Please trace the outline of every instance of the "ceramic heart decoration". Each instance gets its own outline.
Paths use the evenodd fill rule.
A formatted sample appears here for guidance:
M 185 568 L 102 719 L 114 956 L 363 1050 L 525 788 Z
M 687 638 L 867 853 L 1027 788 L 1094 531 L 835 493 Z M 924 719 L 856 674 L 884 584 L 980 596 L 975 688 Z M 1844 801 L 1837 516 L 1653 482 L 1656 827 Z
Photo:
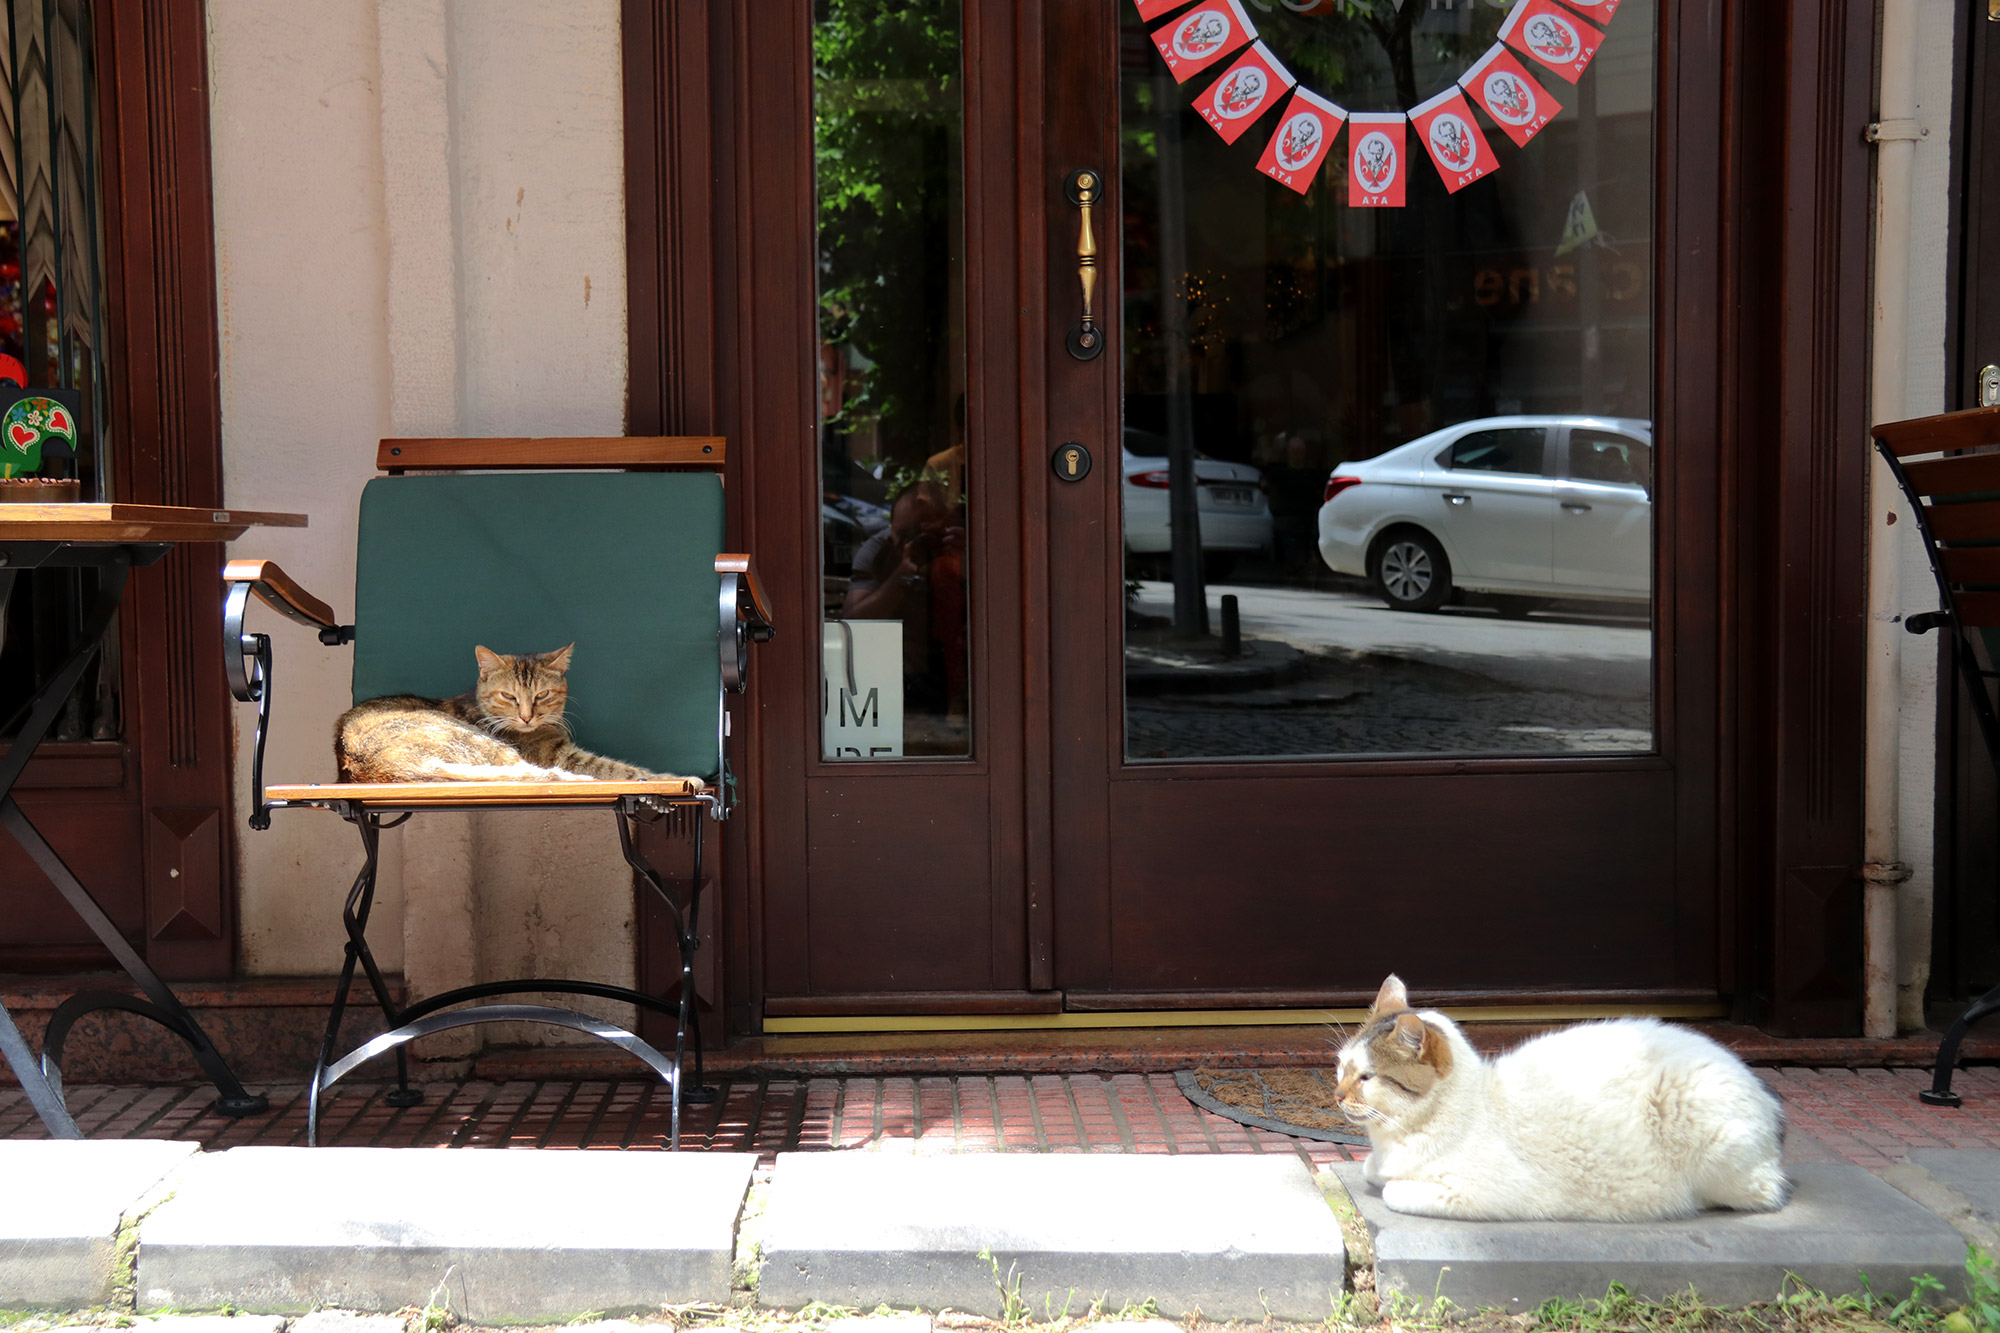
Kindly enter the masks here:
M 40 433 L 25 425 L 17 422 L 8 426 L 7 437 L 14 450 L 18 452 L 25 452 L 28 447 L 38 441 Z

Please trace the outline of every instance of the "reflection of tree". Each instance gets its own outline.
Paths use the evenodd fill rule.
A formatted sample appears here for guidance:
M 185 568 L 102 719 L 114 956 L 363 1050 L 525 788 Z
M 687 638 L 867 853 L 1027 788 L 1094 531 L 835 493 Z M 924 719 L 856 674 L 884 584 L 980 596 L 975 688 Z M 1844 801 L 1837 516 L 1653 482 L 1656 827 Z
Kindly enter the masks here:
M 835 425 L 850 431 L 879 423 L 884 457 L 919 459 L 931 452 L 946 423 L 944 360 L 954 345 L 947 329 L 958 247 L 950 230 L 960 178 L 959 0 L 818 0 L 814 39 L 815 162 L 818 194 L 820 327 L 824 341 L 849 344 L 873 365 L 854 378 Z

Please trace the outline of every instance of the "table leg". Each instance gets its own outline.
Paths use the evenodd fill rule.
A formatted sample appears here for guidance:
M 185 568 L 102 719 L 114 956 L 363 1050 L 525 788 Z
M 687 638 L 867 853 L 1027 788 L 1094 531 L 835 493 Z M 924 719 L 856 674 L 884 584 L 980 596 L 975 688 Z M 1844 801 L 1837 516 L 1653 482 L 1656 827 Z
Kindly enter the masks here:
M 29 1099 L 31 1105 L 55 1139 L 78 1139 L 82 1136 L 58 1094 L 43 1075 L 40 1065 L 5 1009 L 0 1003 L 0 1050 Z
M 10 797 L 0 798 L 0 826 L 4 826 L 48 877 L 76 913 L 157 1008 L 187 1028 L 180 1034 L 220 1095 L 213 1108 L 221 1114 L 236 1116 L 261 1112 L 269 1107 L 264 1095 L 247 1093 L 192 1015 L 167 986 L 135 952 L 119 930 Z
M 47 876 L 68 903 L 156 1007 L 187 1028 L 180 1035 L 220 1094 L 214 1109 L 225 1115 L 244 1115 L 268 1109 L 267 1098 L 246 1092 L 189 1012 L 141 958 L 12 799 L 11 790 L 95 656 L 117 610 L 133 559 L 122 549 L 100 565 L 98 598 L 81 626 L 78 644 L 60 669 L 39 689 L 22 728 L 0 762 L 0 821 Z M 17 1062 L 13 1045 L 0 1036 L 12 1064 L 46 1125 L 61 1138 L 75 1134 L 75 1127 L 61 1104 L 60 1092 L 43 1075 L 36 1061 L 33 1080 Z M 58 1120 L 37 1099 L 36 1087 L 51 1101 Z M 20 1036 L 9 1020 L 5 1026 L 17 1043 Z

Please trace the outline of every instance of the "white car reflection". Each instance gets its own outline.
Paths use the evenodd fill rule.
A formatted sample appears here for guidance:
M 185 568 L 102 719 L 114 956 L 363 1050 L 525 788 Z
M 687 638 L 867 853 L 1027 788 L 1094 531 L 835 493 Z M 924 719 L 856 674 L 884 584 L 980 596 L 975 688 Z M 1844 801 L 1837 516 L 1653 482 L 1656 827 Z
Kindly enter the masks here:
M 1368 460 L 1340 465 L 1330 476 L 1318 518 L 1318 547 L 1329 569 L 1367 578 L 1390 608 L 1427 612 L 1443 604 L 1456 588 L 1501 596 L 1503 609 L 1523 610 L 1539 599 L 1580 598 L 1644 602 L 1651 596 L 1652 423 L 1638 419 L 1563 415 L 1519 415 L 1476 419 L 1442 429 Z
M 1238 554 L 1270 548 L 1274 524 L 1258 467 L 1214 459 L 1196 454 L 1195 466 L 1202 555 L 1209 577 L 1220 577 Z M 1121 499 L 1125 548 L 1131 555 L 1147 557 L 1171 552 L 1168 440 L 1162 436 L 1128 427 L 1124 433 Z

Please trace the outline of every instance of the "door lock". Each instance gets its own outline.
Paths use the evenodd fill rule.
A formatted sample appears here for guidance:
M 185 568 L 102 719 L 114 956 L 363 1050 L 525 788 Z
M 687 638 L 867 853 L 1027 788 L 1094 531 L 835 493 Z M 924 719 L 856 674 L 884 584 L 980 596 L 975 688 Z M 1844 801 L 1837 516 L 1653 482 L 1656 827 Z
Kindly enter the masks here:
M 1988 364 L 1979 371 L 1978 384 L 1978 406 L 2000 406 L 2000 364 Z
M 1051 459 L 1052 468 L 1058 478 L 1070 482 L 1081 481 L 1091 470 L 1092 461 L 1090 453 L 1081 443 L 1065 442 L 1056 449 Z

